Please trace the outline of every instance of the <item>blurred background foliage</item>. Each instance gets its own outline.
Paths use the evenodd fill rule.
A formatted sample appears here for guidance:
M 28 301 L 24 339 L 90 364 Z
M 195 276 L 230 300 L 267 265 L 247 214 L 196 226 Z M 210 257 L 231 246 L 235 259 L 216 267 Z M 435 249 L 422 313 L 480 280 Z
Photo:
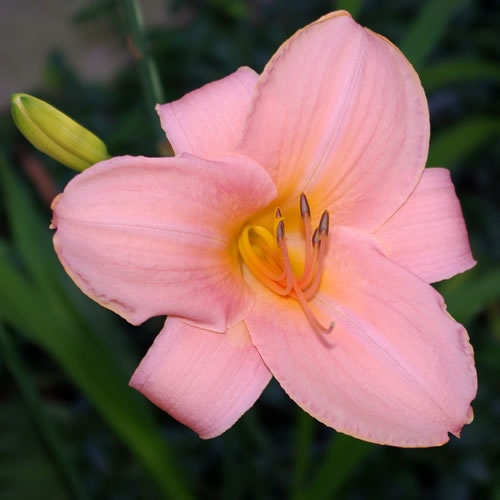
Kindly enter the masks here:
M 147 29 L 145 51 L 157 61 L 165 102 L 246 65 L 260 71 L 280 44 L 297 29 L 335 8 L 347 8 L 358 21 L 397 43 L 418 70 L 428 97 L 433 128 L 429 165 L 449 167 L 464 211 L 477 268 L 438 285 L 452 315 L 467 326 L 475 349 L 479 380 L 474 423 L 464 428 L 460 441 L 454 438 L 442 448 L 415 450 L 376 446 L 339 435 L 310 418 L 294 405 L 273 381 L 253 408 L 224 436 L 205 442 L 127 387 L 127 380 L 163 323 L 159 317 L 136 329 L 84 297 L 62 270 L 51 247 L 50 200 L 75 173 L 34 150 L 14 128 L 5 101 L 0 119 L 0 493 L 2 500 L 49 499 L 147 499 L 174 498 L 269 499 L 273 498 L 344 499 L 500 499 L 500 178 L 500 2 L 496 0 L 428 0 L 424 1 L 322 0 L 157 0 L 169 22 Z M 107 82 L 93 82 L 77 71 L 59 46 L 46 58 L 36 86 L 11 90 L 31 93 L 53 104 L 103 138 L 112 155 L 131 154 L 156 155 L 167 148 L 132 54 Z M 126 48 L 130 29 L 125 12 L 134 2 L 115 0 L 90 0 L 71 17 L 71 30 L 104 22 L 119 44 Z M 30 34 L 31 25 L 19 25 L 18 29 Z

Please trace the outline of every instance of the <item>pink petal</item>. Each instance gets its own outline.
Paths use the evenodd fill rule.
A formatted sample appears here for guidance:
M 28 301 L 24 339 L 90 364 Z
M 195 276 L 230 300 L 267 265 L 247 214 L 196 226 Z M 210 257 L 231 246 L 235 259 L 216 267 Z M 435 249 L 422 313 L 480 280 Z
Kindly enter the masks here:
M 187 152 L 206 158 L 215 158 L 227 152 L 233 151 L 239 138 L 253 90 L 258 77 L 257 73 L 247 67 L 241 67 L 237 71 L 222 79 L 208 84 L 187 94 L 179 100 L 156 107 L 162 126 L 176 154 Z
M 270 380 L 271 375 L 251 341 L 244 323 L 240 322 L 225 333 L 216 333 L 190 326 L 175 318 L 168 318 L 164 327 L 134 373 L 130 385 L 142 393 L 155 404 L 178 420 L 191 428 L 203 438 L 216 437 L 232 426 L 255 402 Z
M 416 274 L 427 282 L 431 283 L 446 279 L 469 269 L 475 265 L 470 249 L 467 232 L 459 201 L 456 196 L 453 184 L 448 170 L 440 168 L 425 169 L 420 181 L 415 190 L 397 212 L 380 228 L 374 233 L 390 259 Z
M 90 297 L 121 315 L 135 325 L 153 316 L 166 314 L 180 316 L 203 327 L 223 331 L 242 319 L 254 303 L 252 294 L 242 279 L 238 261 L 230 244 L 235 232 L 248 216 L 269 203 L 276 194 L 274 186 L 263 169 L 246 158 L 230 157 L 216 161 L 203 160 L 189 155 L 171 158 L 118 157 L 98 164 L 74 178 L 55 202 L 53 224 L 57 228 L 54 244 L 60 260 L 77 285 Z
M 334 330 L 323 338 L 332 345 L 328 348 L 317 338 L 296 300 L 280 298 L 260 286 L 255 306 L 246 321 L 253 342 L 268 367 L 288 394 L 303 408 L 319 420 L 340 431 L 372 442 L 402 446 L 434 446 L 448 441 L 448 432 L 459 434 L 462 426 L 472 420 L 471 400 L 475 397 L 477 386 L 472 350 L 465 330 L 448 315 L 441 296 L 430 286 L 408 271 L 387 259 L 371 236 L 353 229 L 337 226 L 332 235 L 327 266 L 320 289 L 310 305 L 323 325 L 335 321 Z
M 385 39 L 357 25 L 345 11 L 331 13 L 299 31 L 282 46 L 267 65 L 258 81 L 239 148 L 242 153 L 254 159 L 270 173 L 280 193 L 278 204 L 287 199 L 296 207 L 301 191 L 306 193 L 313 208 L 320 213 L 327 207 L 338 223 L 368 230 L 376 229 L 404 202 L 416 185 L 426 162 L 429 137 L 429 119 L 426 99 L 417 75 L 400 51 Z

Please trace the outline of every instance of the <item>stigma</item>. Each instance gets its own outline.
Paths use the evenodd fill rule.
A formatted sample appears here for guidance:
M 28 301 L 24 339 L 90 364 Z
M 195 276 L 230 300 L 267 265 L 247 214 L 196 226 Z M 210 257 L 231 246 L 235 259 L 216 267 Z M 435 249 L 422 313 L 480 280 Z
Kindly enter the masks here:
M 270 290 L 280 296 L 294 299 L 298 301 L 307 319 L 320 340 L 325 343 L 323 335 L 331 332 L 334 326 L 333 321 L 326 327 L 318 320 L 308 303 L 315 295 L 319 288 L 324 266 L 324 261 L 327 249 L 329 230 L 329 213 L 325 210 L 322 215 L 318 226 L 312 232 L 311 223 L 311 212 L 306 196 L 302 193 L 300 197 L 300 214 L 304 228 L 305 238 L 305 260 L 303 270 L 300 276 L 296 276 L 292 269 L 285 233 L 285 220 L 279 208 L 275 211 L 273 231 L 258 225 L 249 225 L 245 226 L 238 240 L 238 247 L 241 257 L 248 268 L 257 279 Z

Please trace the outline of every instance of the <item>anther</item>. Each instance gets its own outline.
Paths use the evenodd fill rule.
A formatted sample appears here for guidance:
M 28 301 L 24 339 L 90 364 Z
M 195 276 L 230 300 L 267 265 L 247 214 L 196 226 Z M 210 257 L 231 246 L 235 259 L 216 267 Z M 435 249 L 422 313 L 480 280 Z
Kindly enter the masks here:
M 313 249 L 311 239 L 311 217 L 310 208 L 306 197 L 304 193 L 301 193 L 300 198 L 300 211 L 302 220 L 304 225 L 305 237 L 305 262 L 302 275 L 299 279 L 299 283 L 303 284 L 309 281 L 314 271 L 314 263 L 312 260 Z
M 306 197 L 304 193 L 301 193 L 300 198 L 300 211 L 302 219 L 306 217 L 310 218 L 311 216 L 310 208 Z
M 312 243 L 313 247 L 317 245 L 318 245 L 319 241 L 319 232 L 318 228 L 316 228 L 313 234 L 312 239 Z
M 325 210 L 322 215 L 320 220 L 319 227 L 319 234 L 320 238 L 324 238 L 324 237 L 328 236 L 329 230 L 329 214 L 327 210 Z
M 276 232 L 276 236 L 278 247 L 284 238 L 284 225 L 283 220 L 280 220 L 277 227 Z
M 327 326 L 321 323 L 308 304 L 315 296 L 319 288 L 322 275 L 327 248 L 329 228 L 329 213 L 325 210 L 322 215 L 318 226 L 311 235 L 311 212 L 306 196 L 302 193 L 300 197 L 300 212 L 303 225 L 305 241 L 305 257 L 304 268 L 300 277 L 296 277 L 292 269 L 287 240 L 285 236 L 285 223 L 280 208 L 276 208 L 273 229 L 269 230 L 261 226 L 255 225 L 245 227 L 238 240 L 238 248 L 245 263 L 257 279 L 277 295 L 296 299 L 299 303 L 314 332 L 322 343 L 327 347 L 331 347 L 324 337 L 334 329 L 333 321 Z

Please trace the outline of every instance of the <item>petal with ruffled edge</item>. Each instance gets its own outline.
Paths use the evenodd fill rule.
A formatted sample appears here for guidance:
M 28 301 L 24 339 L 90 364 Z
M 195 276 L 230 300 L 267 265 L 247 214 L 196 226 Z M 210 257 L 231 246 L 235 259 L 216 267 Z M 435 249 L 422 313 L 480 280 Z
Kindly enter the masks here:
M 118 157 L 98 164 L 75 177 L 53 204 L 54 213 L 53 226 L 57 228 L 53 241 L 59 258 L 68 273 L 82 290 L 93 299 L 116 312 L 135 325 L 153 316 L 168 314 L 182 317 L 205 328 L 223 331 L 242 319 L 253 304 L 253 296 L 241 277 L 236 256 L 230 245 L 238 228 L 248 216 L 271 201 L 277 193 L 266 171 L 252 161 L 241 157 L 230 157 L 216 161 L 203 160 L 189 155 L 171 158 Z
M 340 431 L 368 441 L 399 446 L 436 446 L 448 441 L 448 432 L 458 435 L 463 425 L 473 420 L 470 404 L 476 393 L 477 385 L 472 349 L 464 328 L 453 320 L 446 311 L 442 298 L 433 288 L 408 271 L 387 259 L 373 237 L 353 229 L 338 226 L 333 232 L 329 245 L 328 262 L 320 289 L 310 305 L 324 325 L 335 321 L 334 331 L 324 337 L 331 344 L 328 348 L 318 340 L 296 300 L 279 298 L 255 282 L 251 285 L 257 290 L 256 304 L 246 321 L 252 340 L 267 366 L 291 398 L 317 419 Z
M 337 223 L 367 230 L 374 230 L 396 211 L 414 189 L 425 166 L 429 137 L 429 119 L 426 98 L 416 73 L 400 51 L 383 37 L 361 27 L 344 10 L 327 15 L 302 29 L 284 43 L 266 66 L 257 83 L 240 144 L 239 150 L 266 168 L 276 184 L 279 194 L 278 202 L 284 213 L 287 201 L 296 206 L 300 192 L 306 193 L 313 208 L 330 210 Z
M 467 231 L 461 208 L 448 170 L 440 168 L 425 169 L 418 186 L 401 208 L 374 233 L 390 259 L 416 274 L 428 283 L 435 282 L 452 277 L 473 267 L 476 263 L 471 254 Z
M 241 67 L 235 72 L 222 79 L 207 84 L 202 87 L 187 94 L 180 99 L 163 105 L 157 105 L 156 109 L 160 117 L 162 127 L 166 134 L 176 154 L 187 152 L 205 158 L 215 158 L 225 153 L 233 151 L 240 136 L 252 94 L 258 77 L 257 73 L 248 67 Z
M 217 333 L 204 330 L 188 325 L 175 318 L 168 318 L 164 327 L 134 373 L 130 384 L 163 410 L 198 433 L 203 438 L 216 437 L 232 426 L 255 402 L 271 379 L 271 375 L 251 341 L 244 323 L 240 322 L 225 333 Z

